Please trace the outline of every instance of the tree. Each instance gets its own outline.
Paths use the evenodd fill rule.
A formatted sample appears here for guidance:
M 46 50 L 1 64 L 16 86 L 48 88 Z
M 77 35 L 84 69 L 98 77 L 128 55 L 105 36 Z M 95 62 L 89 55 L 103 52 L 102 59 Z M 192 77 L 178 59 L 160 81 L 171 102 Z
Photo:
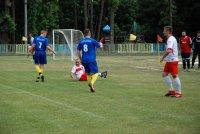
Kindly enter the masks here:
M 59 19 L 58 13 L 59 9 L 59 5 L 57 0 L 48 0 L 50 1 L 42 0 L 29 0 L 28 3 L 28 16 L 29 32 L 38 33 L 40 30 L 45 29 L 51 30 L 59 27 L 59 23 L 58 25 Z
M 90 28 L 92 36 L 95 36 L 93 35 L 94 31 L 93 27 L 94 23 L 94 18 L 93 20 L 94 16 L 94 11 L 93 4 L 93 0 L 89 0 L 90 10 Z
M 101 5 L 99 19 L 98 25 L 97 36 L 98 41 L 100 38 L 100 34 L 102 25 L 102 21 L 104 8 L 104 4 L 105 0 L 101 0 Z
M 149 42 L 153 42 L 155 41 L 155 37 L 158 31 L 162 30 L 162 29 L 164 25 L 170 25 L 170 16 L 169 11 L 170 7 L 169 2 L 168 0 L 159 1 L 159 0 L 152 1 L 148 0 L 144 0 L 142 1 L 137 1 L 137 6 L 136 16 L 137 23 L 138 21 L 141 26 L 141 30 L 145 36 L 146 41 Z M 154 6 L 149 6 L 149 5 L 153 5 Z
M 200 1 L 198 0 L 184 0 L 184 2 L 181 0 L 174 0 L 175 4 L 177 8 L 176 10 L 177 12 L 174 16 L 174 27 L 176 28 L 175 31 L 178 31 L 176 32 L 181 33 L 182 30 L 186 30 L 189 35 L 193 36 L 197 33 L 195 33 L 199 28 L 200 30 L 200 24 L 198 20 L 199 20 L 200 12 L 199 13 L 200 5 Z
M 134 22 L 136 19 L 136 12 L 137 8 L 136 1 L 138 0 L 123 0 L 120 5 L 119 5 L 117 10 L 116 13 L 115 22 L 117 26 L 118 26 L 120 30 L 119 32 L 122 32 L 126 34 L 127 35 L 133 32 L 135 32 L 137 31 L 134 31 L 133 26 L 134 26 Z M 115 32 L 116 34 L 116 31 Z
M 108 1 L 109 7 L 110 21 L 110 25 L 111 29 L 110 34 L 111 38 L 110 39 L 111 44 L 114 44 L 114 29 L 115 21 L 114 23 L 115 16 L 115 12 L 118 8 L 118 7 L 120 4 L 121 0 L 110 0 Z
M 15 18 L 15 14 L 14 14 L 15 12 L 14 1 L 5 0 L 5 1 L 4 5 L 0 5 L 0 8 L 4 10 L 1 10 L 0 13 L 0 42 L 3 43 L 10 43 L 14 41 L 14 35 L 16 28 Z
M 84 0 L 84 28 L 87 29 L 88 27 L 88 0 Z

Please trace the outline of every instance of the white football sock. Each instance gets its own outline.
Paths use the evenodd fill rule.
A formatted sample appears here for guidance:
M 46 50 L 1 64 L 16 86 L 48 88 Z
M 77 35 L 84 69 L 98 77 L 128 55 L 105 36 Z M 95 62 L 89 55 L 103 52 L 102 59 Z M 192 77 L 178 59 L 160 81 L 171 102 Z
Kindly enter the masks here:
M 173 86 L 171 78 L 168 76 L 167 76 L 163 77 L 163 78 L 165 82 L 171 91 L 172 89 L 173 91 Z
M 181 93 L 181 83 L 179 77 L 177 76 L 174 80 L 176 84 L 176 91 L 180 93 Z

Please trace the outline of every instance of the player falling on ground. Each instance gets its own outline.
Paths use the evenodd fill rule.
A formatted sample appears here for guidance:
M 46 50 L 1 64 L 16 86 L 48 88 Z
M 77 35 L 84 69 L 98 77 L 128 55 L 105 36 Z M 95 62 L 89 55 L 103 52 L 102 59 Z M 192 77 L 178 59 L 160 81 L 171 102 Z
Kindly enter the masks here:
M 42 82 L 44 82 L 44 74 L 43 76 L 44 70 L 44 65 L 47 64 L 46 55 L 46 49 L 47 49 L 54 53 L 55 55 L 55 52 L 50 48 L 52 47 L 48 46 L 48 39 L 46 38 L 47 32 L 48 34 L 47 30 L 42 30 L 40 36 L 35 37 L 32 45 L 29 49 L 29 52 L 32 52 L 34 48 L 35 52 L 33 58 L 34 56 L 34 62 L 36 66 L 36 71 L 38 75 L 36 81 L 37 83 L 41 79 Z
M 80 60 L 79 59 L 75 59 L 75 64 L 72 68 L 71 70 L 71 74 L 70 74 L 72 79 L 74 80 L 83 81 L 87 81 L 87 73 L 85 73 L 85 69 L 83 65 L 82 65 Z M 98 76 L 102 78 L 106 78 L 107 76 L 107 71 L 105 71 L 101 73 L 98 73 Z
M 172 35 L 172 31 L 173 31 L 171 26 L 165 26 L 164 29 L 163 33 L 166 38 L 167 38 L 167 42 L 166 51 L 161 60 L 161 62 L 166 61 L 166 63 L 163 72 L 163 78 L 165 82 L 168 86 L 169 90 L 167 94 L 164 95 L 167 97 L 169 96 L 178 98 L 182 97 L 181 88 L 181 84 L 180 80 L 178 76 L 178 49 L 177 42 L 176 38 Z M 169 75 L 170 74 L 171 74 L 176 85 L 176 87 L 174 90 L 172 80 Z
M 182 35 L 179 41 L 181 53 L 182 60 L 184 72 L 185 70 L 189 72 L 190 66 L 190 57 L 192 45 L 192 41 L 190 37 L 186 35 L 186 31 L 182 31 Z M 186 70 L 186 66 L 187 64 L 187 68 Z
M 94 84 L 98 78 L 98 68 L 96 60 L 96 48 L 98 48 L 102 47 L 102 43 L 95 40 L 91 38 L 91 33 L 89 29 L 86 29 L 84 32 L 84 36 L 85 36 L 79 43 L 77 47 L 78 52 L 78 56 L 80 59 L 83 65 L 88 76 L 87 75 L 88 86 L 90 87 L 90 91 L 93 92 L 95 92 Z M 81 54 L 82 51 L 82 56 Z

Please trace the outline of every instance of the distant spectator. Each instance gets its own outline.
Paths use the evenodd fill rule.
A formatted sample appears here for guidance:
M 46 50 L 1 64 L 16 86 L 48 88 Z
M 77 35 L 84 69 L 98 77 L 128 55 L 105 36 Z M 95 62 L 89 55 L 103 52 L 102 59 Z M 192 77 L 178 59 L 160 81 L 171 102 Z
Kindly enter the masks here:
M 188 71 L 189 71 L 190 67 L 190 62 L 191 48 L 192 41 L 190 37 L 186 35 L 186 31 L 182 31 L 182 35 L 179 40 L 181 54 L 183 66 L 183 69 Z M 187 69 L 186 70 L 186 65 L 187 65 Z
M 30 45 L 30 47 L 33 43 L 34 38 L 32 34 L 33 33 L 29 33 L 29 38 L 28 36 L 29 41 L 28 39 L 29 42 L 28 42 Z
M 200 68 L 200 31 L 197 31 L 197 36 L 192 39 L 192 45 L 193 51 L 192 66 L 191 68 L 194 68 L 194 64 L 197 56 L 198 54 L 198 68 Z
M 28 40 L 28 45 L 27 50 L 28 56 L 29 58 L 29 54 L 33 55 L 35 50 L 34 48 L 32 49 L 30 49 L 33 43 L 34 39 L 33 35 L 31 34 L 33 33 L 29 33 Z M 30 52 L 28 51 L 31 50 Z

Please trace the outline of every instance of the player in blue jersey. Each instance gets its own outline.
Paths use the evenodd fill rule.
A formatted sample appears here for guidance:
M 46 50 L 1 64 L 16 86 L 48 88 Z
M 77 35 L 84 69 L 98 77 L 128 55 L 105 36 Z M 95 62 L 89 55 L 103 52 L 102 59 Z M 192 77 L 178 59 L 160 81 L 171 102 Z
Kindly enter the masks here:
M 50 48 L 52 47 L 48 46 L 48 39 L 46 38 L 47 32 L 48 34 L 47 30 L 42 30 L 40 36 L 35 37 L 32 45 L 29 49 L 29 52 L 31 52 L 34 48 L 35 52 L 33 58 L 34 56 L 34 60 L 36 67 L 36 71 L 38 74 L 36 81 L 36 82 L 40 82 L 39 81 L 41 77 L 41 81 L 44 82 L 44 74 L 43 76 L 44 68 L 44 64 L 47 64 L 46 55 L 46 49 L 47 49 L 54 53 L 55 55 L 55 52 Z
M 96 60 L 96 48 L 98 48 L 102 47 L 102 43 L 101 42 L 97 42 L 96 40 L 91 38 L 91 33 L 89 29 L 86 29 L 84 33 L 84 37 L 85 36 L 82 40 L 81 39 L 77 47 L 78 52 L 78 56 L 82 62 L 83 65 L 85 69 L 85 71 L 88 75 L 87 76 L 88 86 L 90 87 L 90 91 L 92 92 L 96 92 L 95 91 L 94 85 L 98 77 L 98 68 Z M 82 56 L 81 54 L 82 52 Z

